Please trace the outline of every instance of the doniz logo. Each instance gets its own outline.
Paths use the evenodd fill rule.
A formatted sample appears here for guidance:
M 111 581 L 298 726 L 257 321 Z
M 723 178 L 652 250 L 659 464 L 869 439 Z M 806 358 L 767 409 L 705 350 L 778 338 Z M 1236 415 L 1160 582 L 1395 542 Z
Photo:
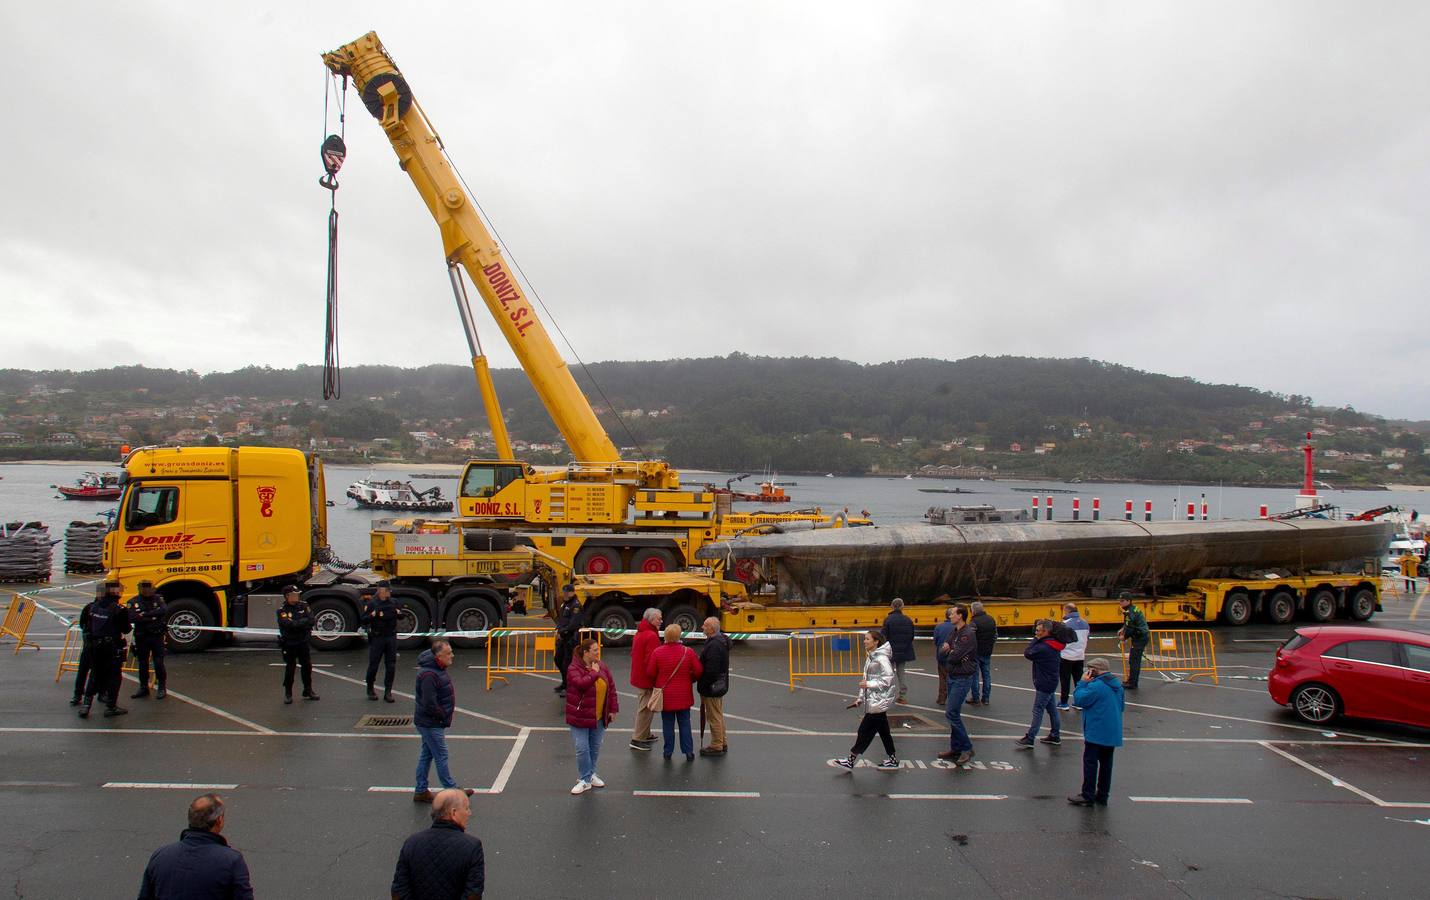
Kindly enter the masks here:
M 273 516 L 273 511 L 272 504 L 276 494 L 276 487 L 268 486 L 260 486 L 256 488 L 260 506 L 260 515 L 265 518 Z
M 195 541 L 193 534 L 183 532 L 169 535 L 131 535 L 126 538 L 125 547 L 129 549 L 167 549 L 175 547 L 185 547 L 224 542 L 225 538 L 217 536 Z

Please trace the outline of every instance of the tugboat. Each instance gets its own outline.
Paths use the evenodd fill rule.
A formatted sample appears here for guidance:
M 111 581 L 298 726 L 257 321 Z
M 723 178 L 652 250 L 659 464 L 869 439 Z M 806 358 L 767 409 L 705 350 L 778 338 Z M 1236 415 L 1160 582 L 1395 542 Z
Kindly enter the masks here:
M 453 502 L 443 498 L 439 487 L 435 486 L 425 491 L 418 492 L 409 481 L 364 479 L 353 483 L 347 488 L 346 495 L 354 500 L 358 508 L 393 510 L 417 512 L 447 512 L 453 509 Z
M 118 474 L 113 472 L 85 472 L 76 481 L 76 486 L 65 486 L 51 485 L 65 500 L 76 500 L 110 501 L 119 499 L 122 493 Z

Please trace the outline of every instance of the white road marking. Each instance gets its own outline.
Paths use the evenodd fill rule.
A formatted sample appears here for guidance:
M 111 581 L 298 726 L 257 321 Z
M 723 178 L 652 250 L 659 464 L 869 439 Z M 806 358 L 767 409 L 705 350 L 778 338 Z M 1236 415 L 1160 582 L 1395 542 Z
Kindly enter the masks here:
M 167 695 L 219 716 L 235 723 L 251 729 L 261 734 L 270 735 L 275 734 L 273 730 L 219 708 L 203 702 L 177 691 L 168 690 Z M 124 679 L 135 684 L 139 683 L 136 677 L 126 674 Z
M 515 743 L 491 788 L 477 791 L 478 793 L 491 794 L 500 794 L 504 789 L 526 744 L 530 733 L 530 729 L 522 729 L 516 739 Z
M 411 786 L 400 787 L 396 786 L 370 786 L 366 791 L 373 793 L 415 793 L 415 788 Z
M 60 727 L 25 727 L 9 726 L 0 728 L 0 734 L 80 734 L 114 736 L 150 736 L 154 735 L 171 736 L 217 736 L 325 738 L 379 740 L 401 739 L 406 740 L 418 740 L 421 736 L 415 733 L 403 732 L 389 734 L 377 733 L 345 733 L 269 731 L 265 732 L 213 729 L 164 729 L 130 728 Z M 446 740 L 485 740 L 508 741 L 515 740 L 515 736 L 501 735 L 457 735 L 447 734 Z M 566 732 L 568 728 L 552 729 Z
M 1430 803 L 1413 803 L 1384 801 L 1378 797 L 1351 784 L 1342 779 L 1338 778 L 1302 759 L 1267 742 L 1260 742 L 1264 747 L 1321 777 L 1327 780 L 1334 786 L 1343 788 L 1369 801 L 1377 806 L 1385 808 L 1425 808 L 1430 809 Z
M 706 798 L 740 798 L 747 799 L 758 798 L 762 795 L 758 792 L 723 791 L 645 791 L 636 790 L 631 792 L 633 796 L 642 797 L 669 797 L 679 798 L 683 797 Z
M 145 789 L 210 791 L 219 790 L 233 790 L 237 788 L 237 784 L 170 783 L 121 782 L 106 782 L 101 787 L 117 789 Z
M 522 725 L 495 717 L 479 713 L 460 707 L 456 707 L 454 712 L 492 722 L 521 731 L 525 728 Z M 328 677 L 344 681 L 356 685 L 366 687 L 366 681 L 328 671 L 319 670 L 315 669 L 315 673 Z M 415 695 L 401 691 L 393 690 L 394 695 L 415 700 Z
M 755 719 L 728 712 L 723 712 L 726 719 L 749 722 L 770 727 L 783 728 L 787 729 L 792 733 L 812 734 L 813 732 L 795 726 Z M 533 675 L 532 677 L 553 682 L 559 681 L 558 677 L 545 675 Z M 634 693 L 618 690 L 618 696 L 623 696 L 633 700 L 638 696 Z M 698 711 L 698 706 L 692 708 L 692 712 Z M 749 677 L 747 676 L 734 676 L 738 677 Z
M 887 794 L 887 798 L 893 800 L 1007 800 L 1009 795 L 996 794 Z
M 313 663 L 311 667 L 315 669 L 322 668 L 332 668 L 335 664 L 325 663 Z M 270 667 L 283 667 L 287 664 L 281 662 L 273 663 L 266 664 Z
M 1250 805 L 1254 801 L 1244 798 L 1183 797 L 1130 796 L 1128 799 L 1133 802 L 1150 803 L 1208 804 L 1241 804 Z
M 0 781 L 0 787 L 79 787 L 80 783 L 70 782 L 44 781 L 31 781 L 14 780 L 10 781 Z

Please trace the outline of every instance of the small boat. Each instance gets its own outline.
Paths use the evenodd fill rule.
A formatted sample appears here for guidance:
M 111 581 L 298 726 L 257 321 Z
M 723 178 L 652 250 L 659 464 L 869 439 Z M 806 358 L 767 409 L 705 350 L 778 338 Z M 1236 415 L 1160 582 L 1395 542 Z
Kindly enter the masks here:
M 828 478 L 832 478 L 834 477 L 833 473 L 826 473 L 824 477 Z
M 65 500 L 80 500 L 111 501 L 120 498 L 123 489 L 119 482 L 119 474 L 112 472 L 85 472 L 76 481 L 75 487 L 51 485 Z
M 917 491 L 928 493 L 957 494 L 972 494 L 977 492 L 968 489 L 960 488 L 918 488 Z
M 363 479 L 349 485 L 345 494 L 360 508 L 418 512 L 450 512 L 453 507 L 452 501 L 443 498 L 438 486 L 419 493 L 409 481 Z

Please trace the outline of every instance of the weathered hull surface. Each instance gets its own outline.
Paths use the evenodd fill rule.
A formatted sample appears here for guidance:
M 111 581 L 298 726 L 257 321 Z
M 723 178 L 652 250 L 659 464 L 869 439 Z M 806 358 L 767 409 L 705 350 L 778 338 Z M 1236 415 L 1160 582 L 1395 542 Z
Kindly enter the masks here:
M 900 596 L 912 602 L 929 601 L 941 595 L 1027 597 L 1069 592 L 1125 589 L 1169 591 L 1181 589 L 1192 578 L 1235 576 L 1254 570 L 1282 570 L 1295 574 L 1314 569 L 1357 570 L 1365 558 L 1378 556 L 1391 538 L 1394 527 L 1386 523 L 1319 520 L 1137 523 L 1116 520 L 1097 522 L 883 526 L 842 528 L 745 537 L 706 545 L 698 554 L 702 560 L 757 560 L 776 585 L 779 603 L 880 604 Z

